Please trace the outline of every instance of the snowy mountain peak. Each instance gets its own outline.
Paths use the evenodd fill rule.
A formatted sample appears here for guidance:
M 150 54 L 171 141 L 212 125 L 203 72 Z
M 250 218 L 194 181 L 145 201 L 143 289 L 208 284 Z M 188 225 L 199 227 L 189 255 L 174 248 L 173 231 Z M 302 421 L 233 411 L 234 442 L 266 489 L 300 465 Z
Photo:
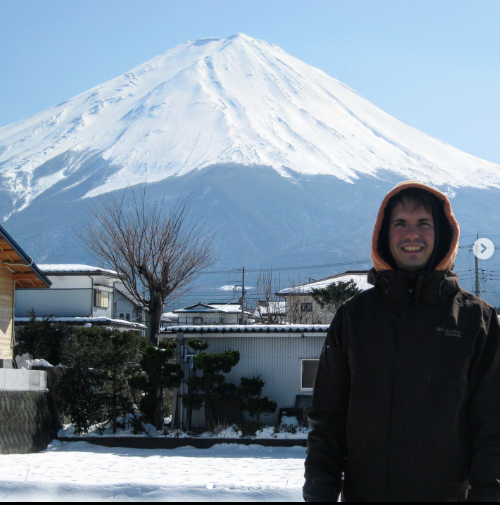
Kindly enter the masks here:
M 54 194 L 78 186 L 81 196 L 91 196 L 145 181 L 152 182 L 219 164 L 271 166 L 285 177 L 290 177 L 289 169 L 305 174 L 327 174 L 352 183 L 362 174 L 379 175 L 382 170 L 387 170 L 402 178 L 418 179 L 441 186 L 500 187 L 500 166 L 471 156 L 403 124 L 382 111 L 342 83 L 286 53 L 281 48 L 241 33 L 224 39 L 206 38 L 184 43 L 118 77 L 27 119 L 0 129 L 0 186 L 13 202 L 13 211 L 26 207 L 34 198 L 47 192 Z

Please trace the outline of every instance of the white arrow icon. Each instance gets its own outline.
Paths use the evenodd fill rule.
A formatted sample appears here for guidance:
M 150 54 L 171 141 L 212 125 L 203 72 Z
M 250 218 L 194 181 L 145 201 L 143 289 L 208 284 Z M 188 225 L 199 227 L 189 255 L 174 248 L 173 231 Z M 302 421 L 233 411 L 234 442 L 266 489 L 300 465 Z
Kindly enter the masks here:
M 479 259 L 484 260 L 488 260 L 493 256 L 495 249 L 493 242 L 491 240 L 484 238 L 480 238 L 474 243 L 473 248 L 474 255 Z

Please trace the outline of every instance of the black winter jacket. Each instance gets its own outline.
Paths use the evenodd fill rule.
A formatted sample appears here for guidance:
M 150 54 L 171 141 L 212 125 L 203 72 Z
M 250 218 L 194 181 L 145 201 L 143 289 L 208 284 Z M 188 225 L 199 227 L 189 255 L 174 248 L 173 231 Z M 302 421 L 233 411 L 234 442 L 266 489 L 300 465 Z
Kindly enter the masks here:
M 345 501 L 463 501 L 470 483 L 468 501 L 500 501 L 500 328 L 495 310 L 482 300 L 458 287 L 458 276 L 451 271 L 419 271 L 412 289 L 403 271 L 372 271 L 369 278 L 375 286 L 346 302 L 337 313 L 330 327 L 320 362 L 310 417 L 312 431 L 309 437 L 304 496 L 307 501 L 336 501 L 341 490 Z

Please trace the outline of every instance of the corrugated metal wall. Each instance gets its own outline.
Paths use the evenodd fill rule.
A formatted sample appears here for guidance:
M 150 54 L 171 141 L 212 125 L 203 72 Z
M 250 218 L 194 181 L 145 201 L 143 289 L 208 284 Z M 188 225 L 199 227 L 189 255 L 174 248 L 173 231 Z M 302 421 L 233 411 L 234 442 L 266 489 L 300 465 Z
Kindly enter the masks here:
M 279 408 L 294 407 L 297 394 L 313 394 L 300 391 L 301 359 L 319 359 L 326 334 L 302 337 L 298 336 L 261 336 L 257 334 L 240 337 L 215 337 L 208 335 L 185 335 L 185 345 L 192 338 L 199 338 L 209 342 L 210 346 L 207 352 L 212 353 L 220 353 L 229 349 L 240 352 L 241 358 L 239 364 L 227 375 L 226 382 L 239 385 L 241 377 L 251 378 L 260 375 L 265 384 L 262 395 L 278 403 L 278 409 L 275 415 L 262 417 L 261 421 L 271 425 L 278 422 Z M 193 428 L 205 427 L 205 417 L 204 408 L 197 412 L 193 412 Z M 185 372 L 187 377 L 188 368 L 186 367 Z

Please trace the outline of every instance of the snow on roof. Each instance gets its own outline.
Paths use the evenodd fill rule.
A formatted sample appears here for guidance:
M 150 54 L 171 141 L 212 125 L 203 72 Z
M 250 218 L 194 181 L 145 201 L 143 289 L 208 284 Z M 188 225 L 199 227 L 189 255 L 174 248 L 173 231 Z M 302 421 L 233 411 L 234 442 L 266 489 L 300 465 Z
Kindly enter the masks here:
M 173 313 L 174 312 L 165 312 L 167 313 L 163 313 L 161 317 L 161 320 L 178 320 L 179 318 L 179 316 L 178 315 Z
M 286 314 L 286 301 L 272 301 L 270 302 L 258 302 L 253 314 L 256 315 L 281 314 Z
M 203 303 L 199 303 L 185 308 L 177 309 L 173 311 L 175 314 L 184 313 L 219 313 L 232 314 L 241 312 L 241 305 L 223 304 L 215 304 L 211 305 Z
M 305 294 L 309 293 L 314 289 L 320 289 L 341 281 L 346 282 L 353 280 L 356 284 L 358 288 L 364 291 L 373 287 L 373 286 L 368 283 L 367 278 L 367 272 L 363 271 L 356 272 L 352 271 L 349 271 L 344 273 L 335 275 L 321 280 L 297 286 L 284 289 L 277 293 L 278 295 L 283 296 L 298 294 Z
M 115 271 L 93 266 L 76 264 L 46 264 L 42 265 L 38 265 L 39 269 L 46 274 L 87 274 L 91 273 L 107 275 L 118 277 L 120 275 Z
M 175 326 L 162 330 L 162 333 L 249 333 L 318 333 L 323 334 L 328 331 L 330 325 L 306 325 L 302 324 L 274 325 L 215 325 Z
M 57 323 L 80 324 L 78 325 L 89 324 L 104 325 L 128 327 L 135 329 L 147 330 L 145 325 L 138 323 L 122 320 L 114 319 L 103 317 L 52 317 L 50 320 Z M 15 323 L 27 323 L 33 319 L 29 317 L 15 317 Z M 44 317 L 36 317 L 37 322 L 45 319 Z

